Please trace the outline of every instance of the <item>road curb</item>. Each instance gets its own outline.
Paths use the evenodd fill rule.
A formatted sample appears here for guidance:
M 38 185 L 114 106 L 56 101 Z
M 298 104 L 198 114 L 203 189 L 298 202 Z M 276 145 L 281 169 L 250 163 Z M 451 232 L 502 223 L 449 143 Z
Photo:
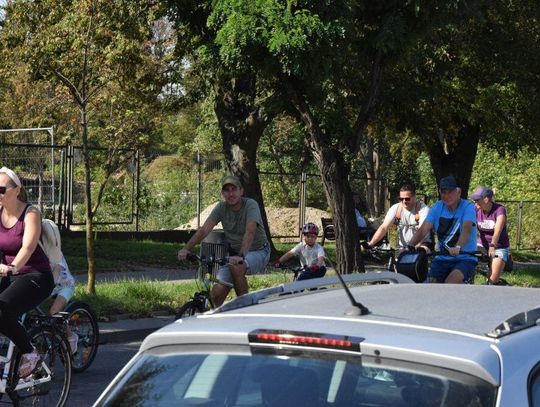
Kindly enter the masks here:
M 99 322 L 100 340 L 100 344 L 129 342 L 140 341 L 142 340 L 151 333 L 174 321 L 174 318 L 171 314 L 166 316 L 157 316 L 153 318 L 129 319 L 112 322 Z

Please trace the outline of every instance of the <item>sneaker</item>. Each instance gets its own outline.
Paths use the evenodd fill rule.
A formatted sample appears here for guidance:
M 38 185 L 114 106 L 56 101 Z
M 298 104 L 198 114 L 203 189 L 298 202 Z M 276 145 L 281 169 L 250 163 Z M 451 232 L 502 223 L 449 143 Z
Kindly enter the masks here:
M 79 338 L 77 334 L 72 332 L 68 339 L 68 340 L 72 354 L 75 354 L 77 350 L 78 344 L 78 340 Z
M 22 355 L 20 364 L 19 369 L 19 377 L 23 379 L 29 376 L 36 368 L 41 358 L 39 354 L 35 348 L 31 353 L 27 353 Z

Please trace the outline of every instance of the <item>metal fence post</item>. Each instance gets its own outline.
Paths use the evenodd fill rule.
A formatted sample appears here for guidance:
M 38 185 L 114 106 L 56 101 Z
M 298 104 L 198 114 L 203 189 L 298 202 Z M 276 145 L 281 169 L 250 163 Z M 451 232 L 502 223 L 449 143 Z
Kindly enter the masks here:
M 520 200 L 518 207 L 518 217 L 516 235 L 516 240 L 517 240 L 516 244 L 517 250 L 520 250 L 521 244 L 521 236 L 522 220 L 523 208 L 524 202 Z
M 137 149 L 135 155 L 135 163 L 136 169 L 135 174 L 136 178 L 135 183 L 135 230 L 139 233 L 140 227 L 140 216 L 139 212 L 140 194 L 140 150 Z
M 301 229 L 305 222 L 306 214 L 306 195 L 307 175 L 304 171 L 303 173 L 302 171 L 300 179 L 300 188 L 299 211 L 299 232 L 300 238 L 302 235 L 302 231 Z
M 197 152 L 197 204 L 196 202 L 197 208 L 197 229 L 201 228 L 200 227 L 202 204 L 202 172 L 201 159 L 200 152 Z

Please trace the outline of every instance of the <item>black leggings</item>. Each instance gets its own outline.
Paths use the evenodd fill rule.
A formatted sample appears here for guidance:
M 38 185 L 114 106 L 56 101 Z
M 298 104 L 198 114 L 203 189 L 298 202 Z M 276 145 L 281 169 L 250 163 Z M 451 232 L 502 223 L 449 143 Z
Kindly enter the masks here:
M 0 332 L 11 340 L 19 349 L 23 353 L 27 353 L 31 352 L 33 348 L 25 328 L 19 321 L 21 315 L 34 308 L 46 299 L 51 293 L 54 287 L 54 280 L 51 272 L 31 272 L 14 276 L 1 278 L 0 283 Z

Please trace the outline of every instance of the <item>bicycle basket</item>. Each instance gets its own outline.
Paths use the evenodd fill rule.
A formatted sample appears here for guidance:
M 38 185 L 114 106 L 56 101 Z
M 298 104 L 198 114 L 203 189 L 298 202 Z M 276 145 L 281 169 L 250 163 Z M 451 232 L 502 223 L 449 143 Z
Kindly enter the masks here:
M 428 270 L 428 258 L 424 252 L 408 251 L 403 251 L 399 256 L 396 263 L 396 271 L 410 278 L 417 283 L 423 282 L 426 279 Z

